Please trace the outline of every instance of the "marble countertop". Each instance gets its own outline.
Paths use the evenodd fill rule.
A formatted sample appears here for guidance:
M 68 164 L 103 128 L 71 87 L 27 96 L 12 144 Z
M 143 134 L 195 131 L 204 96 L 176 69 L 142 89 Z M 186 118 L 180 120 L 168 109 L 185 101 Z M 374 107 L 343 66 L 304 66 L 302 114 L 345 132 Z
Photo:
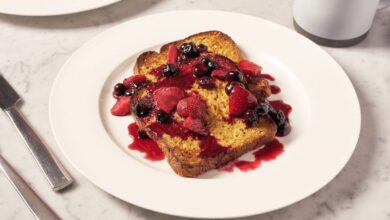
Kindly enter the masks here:
M 292 29 L 292 0 L 237 1 L 233 0 L 185 0 L 132 0 L 121 2 L 111 6 L 88 12 L 71 15 L 51 17 L 21 17 L 0 14 L 0 70 L 22 96 L 25 102 L 22 110 L 70 171 L 77 181 L 74 187 L 62 193 L 53 193 L 30 154 L 4 114 L 0 112 L 0 151 L 38 193 L 65 219 L 165 219 L 181 219 L 153 212 L 123 202 L 100 190 L 82 176 L 66 161 L 56 145 L 49 126 L 48 115 L 48 100 L 51 86 L 61 66 L 76 49 L 90 38 L 106 29 L 124 21 L 147 14 L 178 9 L 216 9 L 243 13 L 261 17 Z M 245 218 L 241 220 L 260 219 L 288 219 L 295 220 L 314 219 L 318 220 L 333 219 L 390 219 L 390 125 L 389 121 L 390 115 L 390 8 L 377 13 L 373 26 L 366 39 L 361 43 L 353 47 L 340 49 L 323 47 L 327 52 L 336 59 L 345 70 L 353 83 L 358 94 L 362 112 L 362 130 L 356 150 L 351 159 L 342 171 L 333 181 L 313 195 L 288 207 L 265 214 Z M 23 219 L 34 219 L 32 215 L 6 179 L 3 173 L 0 173 L 0 220 Z

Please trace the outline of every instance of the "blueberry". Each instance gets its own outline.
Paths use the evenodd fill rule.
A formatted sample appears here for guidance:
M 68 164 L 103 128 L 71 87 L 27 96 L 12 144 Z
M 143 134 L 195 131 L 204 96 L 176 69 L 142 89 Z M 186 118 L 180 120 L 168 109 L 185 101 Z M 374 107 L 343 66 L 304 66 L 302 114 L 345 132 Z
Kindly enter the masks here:
M 270 108 L 268 103 L 266 102 L 259 102 L 261 103 L 257 106 L 255 110 L 257 115 L 259 116 L 263 116 L 268 114 L 269 110 L 269 108 Z
M 254 110 L 251 110 L 247 111 L 244 115 L 244 120 L 246 123 L 251 125 L 258 121 L 259 117 L 258 116 Z
M 218 66 L 215 62 L 211 61 L 209 63 L 208 61 L 207 67 L 210 72 L 218 67 Z
M 146 117 L 149 113 L 151 109 L 150 107 L 142 103 L 136 105 L 135 112 L 136 116 L 141 117 L 139 118 L 143 118 Z
M 226 94 L 230 95 L 230 94 L 234 87 L 235 86 L 237 85 L 243 87 L 241 88 L 245 88 L 245 85 L 243 83 L 234 81 L 232 82 L 230 82 L 226 85 L 225 90 Z
M 207 46 L 203 44 L 199 44 L 198 46 L 198 50 L 201 52 L 205 52 L 209 49 L 208 48 Z
M 244 82 L 244 76 L 241 72 L 237 71 L 232 71 L 227 74 L 227 79 L 229 82 L 236 81 L 240 82 Z
M 180 49 L 182 53 L 183 54 L 188 57 L 195 57 L 199 55 L 199 53 L 198 49 L 194 43 L 192 42 L 188 43 L 185 43 L 180 46 Z
M 199 85 L 203 88 L 208 89 L 216 88 L 215 87 L 215 85 L 211 77 L 207 77 L 206 75 L 206 77 L 202 77 L 199 79 L 198 80 Z
M 285 136 L 291 131 L 291 127 L 288 121 L 286 120 L 285 122 L 277 126 L 277 135 L 280 136 Z
M 177 73 L 177 69 L 175 65 L 173 64 L 165 64 L 163 67 L 163 75 L 166 76 L 175 76 Z
M 208 72 L 211 73 L 211 71 L 215 69 L 216 67 L 217 69 L 217 64 L 210 60 L 209 58 L 205 57 L 204 58 L 203 57 L 201 61 L 202 63 L 202 64 L 206 66 Z
M 209 58 L 205 57 L 204 56 L 201 60 L 202 64 L 206 66 L 207 66 L 210 61 L 211 63 L 211 60 Z
M 271 118 L 278 126 L 281 125 L 286 122 L 286 119 L 284 113 L 280 110 L 278 110 L 270 109 L 268 113 Z
M 138 130 L 138 132 L 137 133 L 139 138 L 142 139 L 149 139 L 149 138 L 148 134 L 144 131 L 142 130 Z
M 117 96 L 123 96 L 126 90 L 126 87 L 121 83 L 117 83 L 114 87 L 114 95 Z
M 170 118 L 169 114 L 161 110 L 160 109 L 157 113 L 157 121 L 161 123 L 168 123 L 170 122 Z

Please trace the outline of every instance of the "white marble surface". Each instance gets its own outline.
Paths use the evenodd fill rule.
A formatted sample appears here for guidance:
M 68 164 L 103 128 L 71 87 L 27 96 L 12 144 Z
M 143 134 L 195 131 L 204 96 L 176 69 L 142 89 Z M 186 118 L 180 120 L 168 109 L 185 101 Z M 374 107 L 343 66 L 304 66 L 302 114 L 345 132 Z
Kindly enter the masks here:
M 0 112 L 0 151 L 41 196 L 65 219 L 173 219 L 178 218 L 153 212 L 122 202 L 100 190 L 82 176 L 64 159 L 56 145 L 49 127 L 47 105 L 51 86 L 60 67 L 77 48 L 90 38 L 100 32 L 119 23 L 142 15 L 177 9 L 216 9 L 239 12 L 261 17 L 292 28 L 292 0 L 248 0 L 244 1 L 226 0 L 213 1 L 151 0 L 131 0 L 93 11 L 71 15 L 42 18 L 35 18 L 0 15 L 0 70 L 22 96 L 25 101 L 22 110 L 75 177 L 77 182 L 73 188 L 60 194 L 52 192 L 28 151 L 4 114 Z M 328 185 L 310 197 L 288 207 L 269 213 L 242 219 L 288 219 L 297 220 L 314 219 L 318 220 L 333 219 L 390 219 L 390 122 L 390 8 L 378 12 L 368 37 L 361 44 L 345 49 L 324 48 L 337 60 L 346 71 L 357 91 L 362 109 L 362 131 L 356 151 L 344 170 Z M 21 219 L 33 219 L 33 217 L 6 179 L 0 172 L 0 220 Z

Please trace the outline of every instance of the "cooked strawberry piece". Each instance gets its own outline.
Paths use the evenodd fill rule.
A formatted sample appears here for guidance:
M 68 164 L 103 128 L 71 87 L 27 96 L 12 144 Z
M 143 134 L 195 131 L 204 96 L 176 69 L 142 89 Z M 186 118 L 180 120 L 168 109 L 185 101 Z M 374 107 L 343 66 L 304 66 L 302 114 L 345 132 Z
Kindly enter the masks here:
M 250 61 L 246 60 L 240 60 L 237 65 L 238 65 L 239 69 L 246 75 L 250 82 L 255 83 L 259 81 L 261 77 L 261 72 L 262 68 L 256 64 Z
M 179 101 L 183 98 L 184 98 L 185 94 L 183 90 L 177 87 L 163 87 L 165 88 L 160 88 L 154 91 L 153 94 L 153 98 L 155 101 L 157 108 L 166 112 L 167 113 L 171 113 L 174 109 Z
M 127 78 L 123 81 L 123 85 L 127 88 L 130 88 L 130 84 L 132 83 L 139 84 L 144 82 L 148 79 L 144 76 L 146 75 L 137 74 Z
M 187 117 L 183 123 L 183 126 L 188 129 L 199 134 L 204 135 L 208 135 L 209 133 L 202 119 L 190 117 Z
M 213 60 L 217 65 L 218 67 L 227 71 L 228 72 L 237 70 L 237 67 L 235 63 L 229 59 L 223 56 L 219 55 L 215 55 L 213 56 Z
M 131 112 L 130 103 L 131 97 L 129 96 L 123 96 L 118 98 L 115 104 L 111 109 L 111 113 L 116 116 L 123 116 L 127 115 Z
M 192 96 L 185 98 L 179 101 L 177 105 L 177 111 L 180 116 L 186 117 L 190 116 L 195 118 L 199 118 L 203 115 L 206 110 L 206 105 L 203 101 L 200 96 L 196 95 L 192 95 Z
M 216 69 L 212 71 L 211 76 L 221 80 L 224 80 L 226 78 L 228 71 L 221 69 Z
M 168 62 L 166 63 L 171 64 L 175 64 L 177 63 L 177 59 L 179 55 L 179 52 L 175 44 L 171 44 L 168 48 L 167 57 L 168 55 Z
M 229 114 L 232 116 L 239 116 L 243 114 L 248 110 L 256 106 L 257 104 L 257 100 L 255 96 L 249 91 L 247 89 L 243 88 L 240 86 L 236 85 L 231 92 L 229 98 Z
M 198 78 L 199 78 L 208 74 L 209 74 L 208 72 L 208 68 L 203 64 L 201 63 L 197 63 L 199 64 L 196 64 L 193 71 L 193 75 Z
M 191 75 L 192 77 L 194 70 L 194 66 L 192 66 L 197 64 L 183 64 L 179 66 L 179 73 L 182 75 L 188 75 L 186 76 Z

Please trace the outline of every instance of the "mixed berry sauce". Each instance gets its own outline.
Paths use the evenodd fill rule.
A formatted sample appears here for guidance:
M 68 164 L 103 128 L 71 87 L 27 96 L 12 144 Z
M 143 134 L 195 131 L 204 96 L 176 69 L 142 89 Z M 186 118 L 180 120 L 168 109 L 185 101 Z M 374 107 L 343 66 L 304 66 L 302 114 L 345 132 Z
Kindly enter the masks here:
M 223 80 L 228 82 L 225 90 L 229 98 L 229 117 L 224 120 L 232 124 L 234 118 L 238 118 L 244 121 L 249 128 L 262 117 L 270 117 L 276 124 L 278 129 L 277 136 L 286 136 L 291 130 L 288 117 L 292 110 L 291 106 L 281 100 L 268 101 L 263 97 L 254 94 L 246 88 L 248 83 L 256 83 L 263 79 L 274 81 L 274 77 L 269 74 L 261 73 L 261 67 L 247 60 L 242 60 L 236 63 L 223 56 L 208 52 L 204 45 L 196 45 L 192 43 L 185 43 L 178 49 L 174 44 L 168 47 L 168 63 L 153 69 L 150 73 L 157 77 L 158 81 L 151 84 L 144 76 L 136 75 L 127 79 L 115 86 L 113 94 L 118 101 L 111 110 L 112 114 L 119 116 L 128 114 L 131 110 L 139 120 L 146 120 L 150 117 L 156 117 L 155 121 L 146 128 L 155 135 L 167 134 L 172 137 L 179 137 L 184 140 L 191 137 L 199 141 L 201 150 L 200 157 L 204 158 L 213 157 L 228 152 L 232 147 L 224 147 L 219 144 L 217 139 L 209 134 L 199 109 L 193 110 L 194 106 L 202 106 L 197 103 L 184 103 L 182 112 L 178 112 L 185 120 L 180 122 L 173 120 L 172 115 L 178 101 L 194 95 L 193 93 L 177 96 L 178 90 L 185 91 L 191 88 L 195 82 L 201 87 L 207 89 L 215 89 L 215 80 Z M 225 166 L 222 170 L 231 171 L 235 167 L 244 172 L 255 169 L 260 166 L 261 162 L 272 160 L 284 152 L 284 146 L 276 139 L 275 139 L 253 153 L 255 159 L 251 161 L 237 160 Z M 152 161 L 164 160 L 164 154 L 156 143 L 147 136 L 146 132 L 140 130 L 134 122 L 128 126 L 129 133 L 133 138 L 133 143 L 129 145 L 129 149 L 135 150 L 145 153 L 145 158 Z M 129 109 L 131 97 L 142 87 L 146 87 L 156 104 L 150 104 L 140 103 Z M 270 85 L 271 94 L 278 94 L 282 91 L 277 85 Z
M 240 171 L 245 172 L 250 171 L 256 169 L 260 166 L 262 162 L 270 161 L 275 159 L 279 156 L 284 152 L 284 147 L 282 143 L 281 143 L 276 139 L 274 139 L 274 140 L 266 144 L 261 148 L 253 152 L 254 158 L 255 159 L 251 161 L 241 160 L 236 160 L 228 164 L 220 169 L 221 170 L 229 172 L 233 172 L 234 168 L 235 167 L 239 169 Z
M 270 87 L 272 95 L 273 94 L 279 94 L 281 91 L 280 87 L 279 87 L 275 85 L 271 85 Z
M 133 137 L 133 142 L 127 147 L 132 150 L 136 150 L 145 154 L 144 158 L 149 160 L 152 161 L 160 161 L 164 159 L 165 157 L 162 151 L 158 145 L 153 140 L 146 137 L 141 137 L 138 135 L 139 129 L 138 125 L 135 123 L 133 123 L 128 126 L 128 130 L 129 134 Z

